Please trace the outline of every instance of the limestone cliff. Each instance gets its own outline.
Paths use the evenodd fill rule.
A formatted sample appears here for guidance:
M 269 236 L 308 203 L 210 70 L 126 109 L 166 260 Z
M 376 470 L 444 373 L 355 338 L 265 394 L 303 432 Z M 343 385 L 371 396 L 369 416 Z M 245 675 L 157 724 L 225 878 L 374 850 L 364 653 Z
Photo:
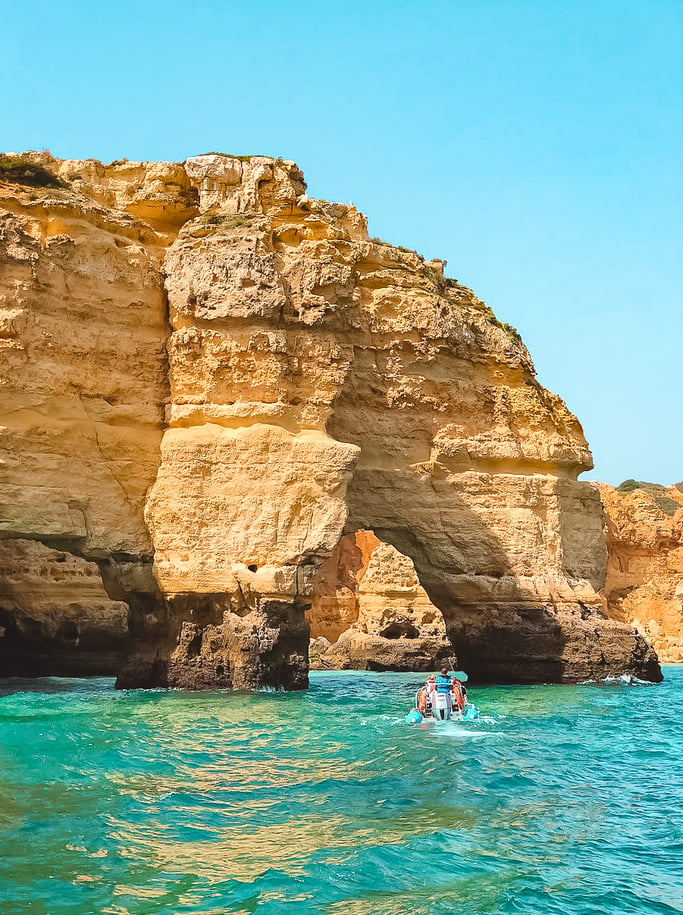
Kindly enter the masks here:
M 368 237 L 365 218 L 352 207 L 311 199 L 295 164 L 265 157 L 197 156 L 181 164 L 68 161 L 32 154 L 0 157 L 0 442 L 1 456 L 0 530 L 5 557 L 0 588 L 1 657 L 41 657 L 42 671 L 53 669 L 69 641 L 72 669 L 92 669 L 93 655 L 80 646 L 86 630 L 110 610 L 114 621 L 126 607 L 129 636 L 118 661 L 120 685 L 227 686 L 307 684 L 308 624 L 316 574 L 344 535 L 365 529 L 412 564 L 429 600 L 440 612 L 459 661 L 477 680 L 571 680 L 625 671 L 657 679 L 657 656 L 633 629 L 606 618 L 602 597 L 606 557 L 597 487 L 576 479 L 592 462 L 580 426 L 559 398 L 539 386 L 524 343 L 467 288 L 443 275 L 443 264 Z M 34 571 L 22 557 L 38 548 L 47 599 L 37 598 Z M 121 632 L 112 623 L 112 651 Z
M 609 616 L 635 626 L 655 647 L 662 661 L 683 663 L 683 484 L 666 488 L 655 484 L 641 483 L 631 480 L 616 489 L 600 483 L 600 493 L 604 505 L 608 554 L 606 589 Z

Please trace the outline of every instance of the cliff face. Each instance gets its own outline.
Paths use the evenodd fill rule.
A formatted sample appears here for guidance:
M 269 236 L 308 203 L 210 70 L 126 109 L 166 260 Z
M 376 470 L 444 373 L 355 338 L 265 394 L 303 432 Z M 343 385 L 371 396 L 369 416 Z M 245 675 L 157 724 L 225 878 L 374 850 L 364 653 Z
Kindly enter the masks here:
M 529 354 L 513 329 L 501 324 L 470 290 L 443 276 L 443 265 L 367 237 L 365 218 L 352 207 L 310 199 L 297 166 L 280 160 L 206 155 L 178 164 L 76 162 L 29 156 L 23 179 L 0 166 L 0 441 L 3 477 L 0 523 L 6 557 L 0 591 L 3 656 L 41 656 L 46 671 L 65 646 L 53 633 L 63 596 L 74 669 L 92 667 L 92 652 L 80 651 L 81 619 L 101 618 L 108 597 L 113 621 L 125 606 L 130 634 L 119 669 L 119 684 L 199 686 L 306 685 L 308 624 L 316 574 L 345 534 L 372 530 L 384 547 L 411 563 L 462 664 L 476 678 L 528 681 L 577 679 L 625 671 L 658 678 L 656 655 L 632 629 L 606 618 L 598 591 L 604 583 L 606 557 L 598 489 L 575 478 L 592 463 L 580 426 L 561 401 L 537 384 Z M 29 567 L 16 557 L 41 548 L 42 579 L 50 582 L 50 613 L 36 598 Z M 64 563 L 81 573 L 64 578 Z
M 92 162 L 50 163 L 52 170 L 74 176 L 65 187 L 0 182 L 0 538 L 0 656 L 3 671 L 23 673 L 114 671 L 128 639 L 128 614 L 135 628 L 148 614 L 164 615 L 152 570 L 153 547 L 143 515 L 146 496 L 158 470 L 164 402 L 168 394 L 165 297 L 161 267 L 166 237 L 128 213 L 110 185 L 131 189 L 128 196 L 143 200 L 142 167 L 130 168 L 130 184 L 124 167 L 107 169 Z M 101 653 L 92 649 L 91 631 L 96 619 L 98 628 Z M 159 167 L 160 182 L 183 170 L 169 166 L 167 174 Z
M 635 625 L 656 649 L 662 661 L 683 663 L 683 485 L 665 487 L 628 481 L 618 489 L 600 483 L 600 493 L 604 505 L 608 554 L 607 577 L 605 587 L 609 615 L 616 620 Z

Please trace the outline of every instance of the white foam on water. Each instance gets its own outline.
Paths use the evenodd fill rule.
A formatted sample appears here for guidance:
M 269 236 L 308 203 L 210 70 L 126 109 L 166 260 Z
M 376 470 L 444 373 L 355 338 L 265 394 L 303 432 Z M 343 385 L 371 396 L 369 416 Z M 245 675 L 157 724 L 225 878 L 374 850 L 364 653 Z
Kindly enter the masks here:
M 603 678 L 600 682 L 609 683 L 622 684 L 628 686 L 643 686 L 650 687 L 655 685 L 653 682 L 640 679 L 634 675 L 625 673 L 618 676 L 611 676 Z M 596 681 L 585 681 L 587 683 L 594 682 Z
M 455 727 L 440 729 L 436 732 L 441 736 L 452 738 L 483 738 L 489 735 L 490 732 L 470 731 L 459 727 Z
M 440 737 L 457 738 L 467 738 L 471 737 L 478 738 L 482 738 L 487 736 L 492 732 L 474 730 L 470 730 L 462 726 L 460 722 L 446 721 L 444 722 L 434 722 L 435 726 L 434 733 Z

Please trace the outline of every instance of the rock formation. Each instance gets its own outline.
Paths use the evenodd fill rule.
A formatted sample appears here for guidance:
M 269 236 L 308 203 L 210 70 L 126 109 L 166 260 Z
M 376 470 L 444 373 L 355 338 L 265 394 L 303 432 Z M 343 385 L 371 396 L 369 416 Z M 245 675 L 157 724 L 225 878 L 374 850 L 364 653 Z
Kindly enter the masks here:
M 0 157 L 0 530 L 8 555 L 0 582 L 0 623 L 13 653 L 42 659 L 35 668 L 55 670 L 68 640 L 71 671 L 92 670 L 97 661 L 86 633 L 112 631 L 103 670 L 119 665 L 119 685 L 304 687 L 308 679 L 308 625 L 315 575 L 344 535 L 365 529 L 413 564 L 421 585 L 439 612 L 460 662 L 476 678 L 515 681 L 573 680 L 623 671 L 658 679 L 656 655 L 633 629 L 606 618 L 599 590 L 604 582 L 606 557 L 598 489 L 576 477 L 593 465 L 580 426 L 561 400 L 538 385 L 529 354 L 513 328 L 503 325 L 469 289 L 443 275 L 443 264 L 368 237 L 365 218 L 353 208 L 310 198 L 295 164 L 265 157 L 197 156 L 181 164 L 53 160 L 47 153 Z M 45 593 L 38 594 L 28 555 L 38 548 Z M 115 662 L 123 604 L 130 636 Z
M 2 562 L 0 574 L 0 626 L 4 627 L 3 669 L 13 671 L 85 673 L 116 670 L 129 635 L 120 633 L 122 605 L 134 629 L 154 627 L 151 617 L 163 617 L 164 610 L 152 571 L 153 548 L 143 515 L 146 496 L 158 470 L 164 403 L 169 393 L 165 347 L 168 334 L 162 264 L 165 236 L 125 211 L 129 201 L 140 206 L 145 195 L 139 179 L 154 172 L 154 167 L 104 167 L 92 162 L 42 164 L 39 157 L 32 173 L 39 184 L 0 182 L 0 527 Z M 97 618 L 103 630 L 106 600 L 111 600 L 111 637 L 101 658 L 86 633 Z M 158 179 L 172 181 L 183 168 L 157 167 Z M 58 633 L 62 621 L 70 633 L 68 651 Z
M 125 602 L 112 600 L 106 592 L 98 566 L 71 553 L 50 548 L 39 542 L 25 539 L 0 540 L 0 561 L 2 565 L 2 593 L 0 611 L 0 670 L 3 675 L 35 676 L 48 672 L 53 675 L 117 673 L 120 657 L 128 642 L 128 606 Z
M 663 662 L 683 662 L 683 484 L 666 488 L 656 484 L 638 483 L 630 479 L 616 489 L 600 483 L 600 493 L 604 505 L 608 554 L 607 575 L 605 588 L 609 614 L 613 619 L 635 626 L 656 649 Z
M 310 663 L 313 668 L 395 670 L 431 670 L 449 661 L 454 655 L 441 611 L 433 605 L 420 584 L 412 561 L 390 545 L 382 542 L 370 531 L 359 531 L 343 536 L 328 559 L 322 565 L 315 580 L 311 608 L 306 614 L 311 630 Z

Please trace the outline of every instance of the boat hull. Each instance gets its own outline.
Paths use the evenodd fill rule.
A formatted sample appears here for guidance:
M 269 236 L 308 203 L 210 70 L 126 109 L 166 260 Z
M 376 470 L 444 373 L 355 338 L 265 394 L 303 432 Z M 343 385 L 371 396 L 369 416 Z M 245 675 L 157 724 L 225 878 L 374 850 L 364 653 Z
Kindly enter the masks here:
M 446 709 L 447 714 L 443 717 L 439 714 L 432 713 L 423 715 L 418 709 L 412 709 L 405 717 L 406 723 L 411 724 L 419 724 L 432 722 L 438 724 L 448 721 L 460 722 L 463 721 L 472 721 L 479 718 L 479 710 L 473 705 L 467 705 L 463 711 L 456 709 Z

